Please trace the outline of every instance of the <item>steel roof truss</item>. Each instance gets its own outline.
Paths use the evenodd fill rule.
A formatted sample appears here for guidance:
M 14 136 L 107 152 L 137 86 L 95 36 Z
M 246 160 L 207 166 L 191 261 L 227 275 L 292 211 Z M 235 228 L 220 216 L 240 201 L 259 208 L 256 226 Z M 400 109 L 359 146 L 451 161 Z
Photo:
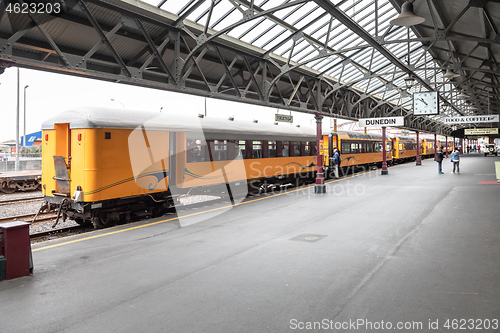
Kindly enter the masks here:
M 104 33 L 99 24 L 86 5 L 84 1 L 79 1 L 78 4 L 81 9 L 94 28 L 97 33 L 108 49 L 112 54 L 116 61 L 119 65 L 124 74 L 129 77 L 133 77 L 129 69 L 112 45 L 109 40 Z
M 159 63 L 162 69 L 169 77 L 173 84 L 176 84 L 176 81 L 174 77 L 168 68 L 161 55 L 160 52 L 156 46 L 148 33 L 139 19 L 134 20 L 137 25 L 137 26 L 144 36 L 151 50 L 151 52 Z M 162 45 L 166 45 L 166 43 Z

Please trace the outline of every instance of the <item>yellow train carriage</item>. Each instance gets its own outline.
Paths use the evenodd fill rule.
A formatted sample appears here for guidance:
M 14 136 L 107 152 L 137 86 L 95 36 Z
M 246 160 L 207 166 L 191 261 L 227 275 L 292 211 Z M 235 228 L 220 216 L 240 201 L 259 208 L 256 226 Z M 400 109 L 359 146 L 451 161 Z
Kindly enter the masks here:
M 426 158 L 429 158 L 434 157 L 434 156 L 436 152 L 434 139 L 423 139 L 422 142 L 422 150 L 421 155 Z
M 438 150 L 441 149 L 446 153 L 446 152 L 451 153 L 453 150 L 455 146 L 453 140 L 447 140 L 449 141 L 443 140 L 442 139 L 437 142 L 438 146 Z
M 414 160 L 416 159 L 417 151 L 417 143 L 415 139 L 408 137 L 395 137 L 392 139 L 393 145 L 393 155 L 394 163 L 401 163 Z
M 364 165 L 381 165 L 383 158 L 383 143 L 381 135 L 371 134 L 365 134 L 361 132 L 340 132 L 332 134 L 331 138 L 332 156 L 335 148 L 339 149 L 342 160 L 340 167 L 344 167 Z M 386 138 L 386 147 L 385 151 L 387 164 L 391 164 L 393 159 L 392 154 L 392 143 L 390 138 Z
M 172 188 L 178 194 L 187 192 L 194 188 L 203 188 L 221 184 L 242 185 L 246 188 L 248 182 L 260 186 L 264 179 L 274 178 L 288 181 L 292 178 L 312 177 L 316 169 L 316 146 L 314 129 L 234 122 L 215 119 L 202 119 L 143 112 L 89 108 L 68 111 L 45 122 L 42 126 L 44 141 L 42 179 L 45 201 L 63 210 L 63 215 L 71 217 L 81 224 L 90 222 L 99 227 L 130 219 L 141 214 L 151 216 L 163 214 L 172 204 Z

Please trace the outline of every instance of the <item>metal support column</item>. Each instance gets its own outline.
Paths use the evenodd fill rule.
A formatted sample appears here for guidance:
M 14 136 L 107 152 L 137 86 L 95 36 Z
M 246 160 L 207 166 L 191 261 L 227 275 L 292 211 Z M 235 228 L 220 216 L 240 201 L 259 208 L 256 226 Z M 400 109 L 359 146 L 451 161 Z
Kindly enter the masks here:
M 381 174 L 384 175 L 388 175 L 387 160 L 386 154 L 387 156 L 386 147 L 386 127 L 382 127 L 382 134 L 383 148 L 382 155 L 383 153 L 382 160 L 382 167 Z
M 315 117 L 316 121 L 317 139 L 316 145 L 317 149 L 317 170 L 315 188 L 315 193 L 326 193 L 326 186 L 324 183 L 323 164 L 322 157 L 320 149 L 320 141 L 322 138 L 322 122 L 323 116 L 317 114 Z
M 20 154 L 19 135 L 19 131 L 20 111 L 20 100 L 19 102 L 20 96 L 20 70 L 18 66 L 17 71 L 17 101 L 16 122 L 16 148 L 15 167 L 15 171 L 20 171 L 19 158 Z
M 438 150 L 437 143 L 437 134 L 434 134 L 434 149 L 435 153 L 434 156 L 434 160 L 436 160 Z
M 419 131 L 416 131 L 416 139 L 417 143 L 416 156 L 416 165 L 419 166 L 421 165 L 420 146 L 419 133 Z
M 445 151 L 445 157 L 448 158 L 448 137 L 446 136 Z

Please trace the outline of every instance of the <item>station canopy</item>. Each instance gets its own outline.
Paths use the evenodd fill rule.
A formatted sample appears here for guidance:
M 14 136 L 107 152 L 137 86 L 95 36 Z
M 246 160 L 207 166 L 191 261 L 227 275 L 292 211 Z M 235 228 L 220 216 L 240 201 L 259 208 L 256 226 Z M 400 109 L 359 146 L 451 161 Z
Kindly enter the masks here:
M 6 18 L 4 1 L 0 9 L 0 68 L 10 61 L 22 66 L 145 86 L 149 86 L 290 109 L 353 119 L 386 116 L 408 116 L 407 128 L 449 132 L 463 125 L 445 126 L 442 117 L 500 114 L 500 67 L 500 0 L 334 0 L 119 0 L 67 0 L 68 13 L 51 19 L 37 15 Z M 439 91 L 440 115 L 412 116 L 413 93 Z
M 278 0 L 236 1 L 186 1 L 165 0 L 161 1 L 147 1 L 162 9 L 218 31 L 260 48 L 265 53 L 273 53 L 285 58 L 292 64 L 308 67 L 339 82 L 342 86 L 351 87 L 363 95 L 369 95 L 405 108 L 409 112 L 412 106 L 412 93 L 433 90 L 439 91 L 442 99 L 441 114 L 432 118 L 468 115 L 499 114 L 499 83 L 500 69 L 498 65 L 500 54 L 500 1 L 476 0 L 450 0 L 446 1 L 426 0 L 409 1 L 413 6 L 413 14 L 426 20 L 414 26 L 398 26 L 390 23 L 401 13 L 403 1 L 362 0 L 288 1 Z M 258 19 L 227 29 L 241 20 L 241 15 L 261 15 Z

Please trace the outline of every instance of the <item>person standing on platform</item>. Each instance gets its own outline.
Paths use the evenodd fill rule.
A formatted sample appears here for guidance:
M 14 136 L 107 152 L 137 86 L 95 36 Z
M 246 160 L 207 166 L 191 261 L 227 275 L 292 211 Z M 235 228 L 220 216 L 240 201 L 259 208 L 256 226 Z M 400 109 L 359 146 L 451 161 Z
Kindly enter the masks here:
M 457 174 L 460 174 L 459 161 L 460 163 L 460 156 L 458 148 L 455 148 L 455 149 L 452 154 L 451 159 L 452 164 L 453 162 L 453 172 L 451 173 L 455 173 L 455 169 L 457 172 Z
M 442 172 L 442 162 L 444 158 L 444 154 L 442 149 L 441 147 L 438 151 L 436 158 L 437 159 L 435 159 L 438 164 L 438 174 L 444 174 L 444 172 Z
M 340 157 L 338 149 L 334 149 L 334 154 L 332 158 L 332 165 L 335 179 L 338 179 L 339 177 L 339 173 Z

